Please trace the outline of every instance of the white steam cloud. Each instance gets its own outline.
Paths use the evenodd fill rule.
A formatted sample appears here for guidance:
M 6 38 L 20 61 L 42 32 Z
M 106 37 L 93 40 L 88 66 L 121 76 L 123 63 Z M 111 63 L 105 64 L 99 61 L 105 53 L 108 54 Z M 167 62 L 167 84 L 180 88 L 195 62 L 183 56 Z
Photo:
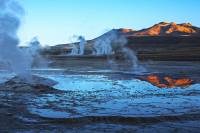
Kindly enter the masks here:
M 125 37 L 120 35 L 116 30 L 110 30 L 112 31 L 108 32 L 100 37 L 96 39 L 95 43 L 94 44 L 94 49 L 93 54 L 96 55 L 112 55 L 114 51 L 117 47 L 122 47 L 126 45 L 127 41 Z
M 130 49 L 126 46 L 128 41 L 124 35 L 120 34 L 118 30 L 110 30 L 112 31 L 108 32 L 100 37 L 96 39 L 95 43 L 94 41 L 94 46 L 93 55 L 106 55 L 109 57 L 109 55 L 113 55 L 117 54 L 116 51 L 120 51 L 123 55 L 125 61 L 126 59 L 131 66 L 131 70 L 136 73 L 144 72 L 145 70 L 145 68 L 140 65 L 137 57 L 134 51 Z M 107 58 L 109 59 L 108 62 L 112 67 L 118 68 L 117 64 L 112 58 Z
M 86 41 L 84 36 L 78 36 L 74 35 L 73 38 L 76 38 L 79 42 L 77 47 L 74 43 L 71 53 L 69 54 L 73 56 L 80 55 L 84 55 L 85 50 L 85 46 L 87 42 Z
M 39 37 L 33 37 L 29 43 L 28 44 L 28 49 L 27 47 L 24 51 L 24 53 L 26 49 L 26 56 L 28 56 L 30 60 L 28 61 L 32 64 L 32 68 L 33 66 L 36 67 L 46 67 L 44 68 L 48 67 L 48 61 L 44 58 L 43 57 L 40 53 L 42 51 L 40 51 L 42 48 L 42 46 L 38 38 Z
M 0 60 L 2 61 L 10 67 L 12 71 L 16 73 L 19 77 L 26 78 L 30 78 L 30 70 L 32 62 L 31 56 L 29 56 L 18 47 L 19 41 L 17 34 L 18 29 L 20 26 L 20 22 L 21 24 L 20 18 L 23 16 L 24 12 L 23 8 L 14 0 L 0 0 Z

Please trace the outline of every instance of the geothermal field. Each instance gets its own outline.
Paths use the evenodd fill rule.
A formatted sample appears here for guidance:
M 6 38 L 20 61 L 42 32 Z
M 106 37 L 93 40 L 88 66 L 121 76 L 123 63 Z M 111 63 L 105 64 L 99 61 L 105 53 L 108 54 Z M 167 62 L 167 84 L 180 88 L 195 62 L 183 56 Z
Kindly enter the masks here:
M 198 131 L 199 127 L 200 93 L 200 84 L 197 83 L 189 86 L 168 88 L 159 88 L 147 82 L 138 79 L 138 74 L 128 71 L 106 69 L 104 65 L 105 61 L 95 61 L 95 64 L 93 65 L 94 60 L 90 61 L 86 60 L 83 65 L 87 65 L 87 67 L 77 67 L 73 65 L 66 68 L 42 68 L 32 69 L 32 74 L 36 76 L 46 78 L 44 79 L 39 79 L 40 83 L 33 85 L 12 77 L 16 75 L 2 70 L 1 73 L 1 84 L 0 88 L 1 92 L 0 99 L 2 108 L 0 109 L 1 115 L 0 124 L 1 122 L 1 131 L 8 131 L 13 130 L 20 132 L 28 132 L 26 131 L 36 132 L 40 131 L 47 132 L 66 132 L 64 131 L 73 132 L 128 132 L 136 131 L 139 132 L 150 132 L 155 130 L 159 131 L 174 132 L 178 131 L 183 132 Z M 155 62 L 148 65 L 148 69 L 152 71 L 144 73 L 145 74 L 163 72 L 156 66 L 162 66 L 167 71 L 172 71 L 173 75 L 177 73 L 177 69 L 185 70 L 185 65 L 179 64 L 172 62 Z M 190 66 L 191 62 L 184 62 L 189 69 L 187 72 L 198 71 L 200 64 L 196 63 Z M 189 76 L 194 77 L 198 75 L 195 72 Z M 165 63 L 172 64 L 167 66 Z M 77 61 L 72 61 L 73 63 L 77 63 Z M 48 85 L 42 85 L 41 83 L 44 83 Z
M 78 133 L 76 132 L 97 133 L 107 132 L 111 133 L 154 132 L 175 132 L 173 133 L 199 132 L 200 128 L 200 39 L 200 28 L 194 26 L 188 23 L 181 24 L 162 22 L 155 25 L 149 28 L 137 31 L 129 29 L 113 29 L 94 39 L 90 40 L 86 40 L 84 36 L 75 36 L 75 42 L 64 44 L 60 44 L 53 46 L 42 46 L 38 38 L 34 37 L 26 46 L 18 46 L 20 41 L 17 36 L 17 32 L 21 22 L 21 18 L 24 13 L 23 9 L 15 2 L 11 0 L 0 0 L 0 42 L 0 132 L 5 133 L 33 133 L 37 132 L 46 133 L 52 132 L 59 133 Z

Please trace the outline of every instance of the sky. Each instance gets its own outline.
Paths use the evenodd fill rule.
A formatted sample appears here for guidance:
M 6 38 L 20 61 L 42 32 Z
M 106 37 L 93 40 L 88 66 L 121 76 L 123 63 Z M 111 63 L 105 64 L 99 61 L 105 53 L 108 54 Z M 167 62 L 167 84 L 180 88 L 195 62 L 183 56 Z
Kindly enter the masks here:
M 200 26 L 200 19 L 198 13 L 199 8 L 200 4 L 200 0 L 18 0 L 23 7 L 25 11 L 25 15 L 22 19 L 22 24 L 18 33 L 21 41 L 22 45 L 27 42 L 31 40 L 33 37 L 37 36 L 40 41 L 42 45 L 53 45 L 67 43 L 74 41 L 73 35 L 80 35 L 85 36 L 86 39 L 91 39 L 96 37 L 114 28 L 130 28 L 136 30 L 149 27 L 155 24 L 163 21 L 168 22 L 173 22 L 180 23 L 189 22 L 196 26 Z

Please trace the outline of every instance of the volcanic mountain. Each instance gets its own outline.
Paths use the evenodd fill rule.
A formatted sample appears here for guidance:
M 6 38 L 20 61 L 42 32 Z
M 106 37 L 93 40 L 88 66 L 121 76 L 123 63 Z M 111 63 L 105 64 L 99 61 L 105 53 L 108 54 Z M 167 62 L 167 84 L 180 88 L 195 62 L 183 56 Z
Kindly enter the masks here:
M 137 54 L 139 58 L 139 59 L 146 60 L 147 59 L 154 60 L 200 60 L 200 28 L 196 27 L 189 23 L 176 24 L 175 22 L 168 23 L 166 22 L 161 22 L 157 24 L 156 24 L 151 27 L 145 29 L 139 30 L 135 30 L 123 28 L 119 29 L 114 29 L 92 40 L 88 41 L 88 44 L 92 44 L 95 40 L 105 38 L 105 36 L 114 31 L 119 33 L 119 34 L 123 35 L 127 38 L 128 42 L 126 46 L 134 50 Z
M 163 22 L 159 22 L 161 23 L 156 24 L 151 27 L 145 29 L 139 30 L 135 30 L 123 28 L 119 29 L 114 29 L 108 32 L 107 32 L 100 36 L 91 40 L 88 40 L 85 49 L 85 53 L 91 54 L 92 52 L 92 48 L 95 42 L 99 39 L 103 39 L 104 40 L 110 33 L 111 35 L 113 31 L 125 36 L 127 38 L 127 42 L 126 46 L 133 50 L 137 53 L 138 58 L 142 60 L 188 60 L 199 61 L 200 59 L 200 28 L 192 25 L 193 24 L 187 23 L 177 24 L 173 22 L 171 23 Z M 52 47 L 44 52 L 45 54 L 52 55 L 62 55 L 65 53 L 70 53 L 73 44 L 61 44 Z M 73 43 L 78 45 L 78 41 L 77 43 Z
M 192 36 L 200 35 L 200 28 L 196 27 L 189 23 L 187 23 L 177 24 L 173 22 L 171 23 L 163 22 L 159 22 L 161 23 L 156 24 L 149 28 L 144 29 L 136 31 L 129 29 L 118 29 L 119 32 L 127 36 L 181 36 L 194 35 Z

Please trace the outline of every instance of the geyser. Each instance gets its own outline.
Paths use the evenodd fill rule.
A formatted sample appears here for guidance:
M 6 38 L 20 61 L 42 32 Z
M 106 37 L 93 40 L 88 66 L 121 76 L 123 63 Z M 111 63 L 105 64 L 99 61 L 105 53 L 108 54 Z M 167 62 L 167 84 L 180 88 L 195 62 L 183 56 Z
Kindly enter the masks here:
M 39 53 L 38 52 L 41 48 L 42 47 L 40 43 L 40 42 L 37 37 L 33 37 L 29 43 L 28 44 L 28 50 L 32 56 L 37 56 Z
M 112 46 L 113 42 L 115 42 L 121 39 L 120 37 L 119 39 L 115 31 L 113 30 L 103 35 L 96 39 L 93 46 L 94 50 L 93 49 L 93 54 L 98 56 L 99 55 L 109 55 L 113 54 L 113 51 Z
M 71 52 L 70 55 L 84 55 L 85 46 L 87 42 L 86 41 L 84 37 L 82 36 L 77 36 L 79 37 L 75 36 L 73 37 L 76 37 L 79 42 L 78 45 L 80 46 L 78 47 L 74 44 Z
M 79 49 L 80 47 L 79 51 L 79 55 L 84 55 L 85 46 L 86 42 L 85 38 L 83 36 L 79 36 L 78 38 L 80 42 L 79 45 Z
M 31 61 L 29 57 L 31 56 L 27 56 L 25 52 L 24 52 L 18 47 L 19 41 L 18 37 L 17 36 L 17 32 L 20 25 L 20 19 L 24 13 L 24 11 L 23 9 L 16 1 L 12 0 L 0 0 L 0 60 L 2 61 L 10 67 L 12 71 L 16 73 L 19 77 L 29 80 L 30 76 Z
M 127 40 L 125 36 L 119 33 L 119 31 L 114 29 L 109 32 L 108 32 L 96 39 L 93 46 L 94 50 L 93 51 L 93 55 L 99 56 L 100 55 L 104 55 L 108 56 L 108 61 L 111 66 L 111 67 L 120 68 L 116 66 L 118 65 L 114 59 L 110 58 L 112 54 L 113 55 L 116 55 L 118 51 L 119 52 L 120 52 L 124 58 L 131 66 L 131 70 L 134 72 L 139 73 L 145 71 L 145 70 L 146 69 L 139 65 L 139 62 L 137 57 L 134 51 L 127 47 Z
M 38 38 L 39 37 L 33 37 L 29 43 L 28 42 L 28 47 L 26 48 L 27 56 L 29 56 L 30 60 L 31 59 L 30 61 L 32 65 L 32 67 L 37 67 L 35 66 L 40 67 L 48 67 L 48 63 L 46 59 L 44 58 L 43 57 L 41 54 L 42 45 L 41 44 Z

